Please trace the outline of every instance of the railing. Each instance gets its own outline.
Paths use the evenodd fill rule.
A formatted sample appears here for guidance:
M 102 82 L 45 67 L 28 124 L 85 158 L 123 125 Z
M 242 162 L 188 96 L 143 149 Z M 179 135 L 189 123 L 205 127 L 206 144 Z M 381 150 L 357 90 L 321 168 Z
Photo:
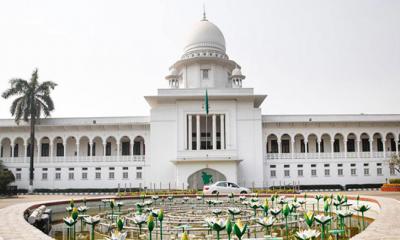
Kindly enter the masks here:
M 124 156 L 120 156 L 69 156 L 39 157 L 35 157 L 34 161 L 37 163 L 59 163 L 80 162 L 145 162 L 145 155 L 134 155 Z M 29 157 L 8 157 L 4 158 L 0 158 L 4 163 L 29 163 L 30 159 Z
M 396 152 L 392 152 L 388 151 L 390 152 L 346 152 L 348 153 L 342 152 L 333 152 L 314 153 L 316 152 L 310 153 L 268 153 L 265 155 L 265 159 L 332 159 L 355 158 L 388 158 L 392 156 Z

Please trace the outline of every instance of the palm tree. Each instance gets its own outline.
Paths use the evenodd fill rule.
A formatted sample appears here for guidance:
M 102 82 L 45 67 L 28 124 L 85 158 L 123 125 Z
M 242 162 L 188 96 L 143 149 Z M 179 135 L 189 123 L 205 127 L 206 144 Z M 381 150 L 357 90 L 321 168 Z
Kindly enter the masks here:
M 10 80 L 10 88 L 3 92 L 2 97 L 6 99 L 12 96 L 17 96 L 12 103 L 10 109 L 11 115 L 15 117 L 15 121 L 18 125 L 21 120 L 25 122 L 30 122 L 30 152 L 29 185 L 29 190 L 31 193 L 33 189 L 34 151 L 35 125 L 37 120 L 39 120 L 42 114 L 46 117 L 50 116 L 50 112 L 54 110 L 54 103 L 50 96 L 50 92 L 58 85 L 50 81 L 41 82 L 43 83 L 38 82 L 38 69 L 35 69 L 32 74 L 31 78 L 29 82 L 25 80 L 17 78 Z

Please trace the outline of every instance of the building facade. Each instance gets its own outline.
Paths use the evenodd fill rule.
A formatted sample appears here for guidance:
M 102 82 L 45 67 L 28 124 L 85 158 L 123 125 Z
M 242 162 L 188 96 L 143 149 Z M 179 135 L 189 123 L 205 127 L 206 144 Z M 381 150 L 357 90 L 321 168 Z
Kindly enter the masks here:
M 388 168 L 387 160 L 399 151 L 400 115 L 262 115 L 260 107 L 267 95 L 255 95 L 253 89 L 242 87 L 245 80 L 239 64 L 228 58 L 225 47 L 225 38 L 217 26 L 204 18 L 195 25 L 187 41 L 182 57 L 171 66 L 166 77 L 168 88 L 158 89 L 157 95 L 145 97 L 151 109 L 148 117 L 61 118 L 42 119 L 36 128 L 36 140 L 29 140 L 29 124 L 16 125 L 12 119 L 0 120 L 0 135 L 1 153 L 0 158 L 16 177 L 16 186 L 28 189 L 29 179 L 29 154 L 35 155 L 34 187 L 43 189 L 143 187 L 152 188 L 202 188 L 205 175 L 214 181 L 229 180 L 250 187 L 267 187 L 283 185 L 336 185 L 384 183 L 387 178 L 397 175 Z M 30 149 L 34 143 L 34 154 Z M 209 104 L 205 104 L 206 97 Z

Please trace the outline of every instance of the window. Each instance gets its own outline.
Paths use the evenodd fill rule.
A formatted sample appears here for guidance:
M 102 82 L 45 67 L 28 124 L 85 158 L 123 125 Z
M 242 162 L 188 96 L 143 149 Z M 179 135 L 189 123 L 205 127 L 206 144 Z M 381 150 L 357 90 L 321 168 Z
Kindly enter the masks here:
M 298 169 L 298 177 L 303 177 L 303 170 L 302 169 Z
M 337 167 L 343 167 L 343 164 L 337 164 Z
M 101 172 L 96 172 L 95 175 L 95 179 L 99 180 L 100 178 L 101 180 Z
M 324 170 L 325 176 L 330 176 L 330 169 L 326 169 Z
M 128 167 L 123 167 L 123 170 L 128 170 Z
M 364 167 L 366 167 L 370 165 L 368 163 L 364 163 Z
M 128 179 L 128 172 L 123 172 L 123 179 Z
M 301 153 L 305 153 L 305 144 L 303 139 L 301 139 L 300 143 Z
M 383 150 L 383 143 L 381 138 L 377 138 L 377 148 L 378 152 L 382 152 Z
M 330 164 L 324 164 L 324 167 L 330 167 Z
M 302 164 L 298 164 L 297 166 L 298 168 L 302 168 L 304 166 Z
M 354 167 L 357 165 L 354 163 L 353 163 L 349 166 Z
M 109 170 L 115 170 L 115 167 L 109 167 Z
M 101 168 L 100 167 L 96 167 L 95 170 L 101 170 Z
M 47 180 L 48 179 L 48 175 L 47 172 L 43 172 L 42 175 L 42 180 Z
M 130 155 L 130 150 L 129 152 L 130 148 L 130 142 L 122 142 L 122 155 Z
M 364 174 L 365 176 L 369 176 L 369 168 L 364 168 Z
M 377 168 L 377 175 L 379 176 L 383 175 L 383 171 L 382 168 L 378 167 L 380 168 Z
M 88 176 L 87 172 L 82 172 L 82 178 L 83 180 L 87 180 Z
M 317 177 L 317 170 L 316 169 L 312 169 L 311 172 L 311 176 L 315 177 L 316 175 Z
M 290 177 L 290 170 L 284 170 L 284 176 L 286 177 Z
M 19 146 L 20 145 L 16 144 L 14 146 L 14 152 L 13 150 L 14 156 L 14 157 L 18 157 L 19 147 Z
M 143 172 L 140 171 L 136 172 L 136 179 L 142 179 L 142 173 Z
M 55 174 L 55 178 L 56 180 L 60 180 L 61 178 L 61 172 L 56 172 Z
M 271 178 L 272 177 L 276 177 L 276 170 L 271 170 L 270 173 Z
M 95 156 L 96 154 L 96 144 L 97 143 L 93 142 L 92 147 L 92 156 Z
M 70 180 L 74 180 L 74 172 L 69 172 L 68 175 L 68 179 Z
M 277 140 L 271 140 L 271 148 L 270 153 L 278 153 L 278 145 Z
M 49 148 L 49 143 L 42 143 L 41 148 L 41 156 L 47 157 L 48 155 L 49 157 L 49 152 L 50 146 Z
M 347 152 L 355 152 L 355 139 L 348 139 L 347 142 Z
M 63 143 L 57 143 L 56 146 L 56 156 L 64 156 L 64 148 Z
M 284 165 L 284 168 L 290 168 L 290 165 Z
M 289 140 L 282 140 L 282 153 L 290 153 L 290 147 Z
M 333 145 L 334 149 L 334 152 L 340 152 L 340 146 L 339 139 L 335 139 L 334 142 L 334 147 Z
M 83 171 L 87 171 L 89 169 L 87 167 L 83 167 L 82 170 Z
M 338 176 L 343 176 L 343 169 L 338 169 Z
M 316 164 L 311 164 L 311 167 L 316 167 Z
M 276 168 L 276 165 L 270 165 L 270 168 Z
M 69 168 L 69 171 L 74 171 L 74 168 Z
M 362 139 L 362 150 L 363 152 L 367 152 L 370 151 L 370 146 L 369 139 Z
M 106 145 L 106 156 L 111 156 L 111 142 L 107 142 Z
M 378 163 L 375 165 L 379 166 L 382 166 L 382 163 Z
M 17 180 L 21 180 L 21 173 L 16 173 L 15 178 Z
M 201 69 L 202 79 L 204 80 L 208 80 L 209 78 L 209 69 Z
M 109 172 L 109 179 L 114 179 L 115 173 L 113 172 Z
M 323 153 L 324 151 L 324 141 L 325 140 L 321 139 L 320 146 L 320 152 Z
M 352 176 L 356 176 L 356 169 L 354 168 L 351 169 L 351 174 Z

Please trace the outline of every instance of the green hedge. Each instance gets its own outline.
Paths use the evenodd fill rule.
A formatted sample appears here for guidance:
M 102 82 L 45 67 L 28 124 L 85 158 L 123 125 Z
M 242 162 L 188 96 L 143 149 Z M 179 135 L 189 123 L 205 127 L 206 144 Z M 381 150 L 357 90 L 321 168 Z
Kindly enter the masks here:
M 394 179 L 389 179 L 389 183 L 392 184 L 400 184 L 400 178 L 392 178 Z

